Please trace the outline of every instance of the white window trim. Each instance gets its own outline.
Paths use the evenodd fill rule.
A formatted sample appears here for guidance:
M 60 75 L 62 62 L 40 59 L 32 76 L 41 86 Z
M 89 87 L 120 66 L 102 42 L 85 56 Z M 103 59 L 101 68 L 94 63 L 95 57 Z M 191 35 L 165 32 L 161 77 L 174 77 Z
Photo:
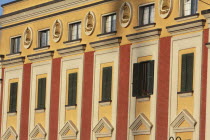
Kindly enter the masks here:
M 23 70 L 23 66 L 18 66 L 20 67 L 17 67 L 5 69 L 4 76 L 4 84 L 3 84 L 5 88 L 4 87 L 3 94 L 3 98 L 2 111 L 2 115 L 1 134 L 4 134 L 7 128 L 7 127 L 8 105 L 9 99 L 8 101 L 9 96 L 7 95 L 9 95 L 8 91 L 9 87 L 9 80 L 12 79 L 19 79 L 18 82 L 17 105 L 17 120 L 16 124 L 17 128 L 16 129 L 17 135 L 19 135 L 20 129 L 20 121 L 18 121 L 21 117 L 21 110 L 22 92 L 22 82 Z M 19 137 L 16 139 L 19 140 Z
M 36 103 L 35 99 L 36 93 L 36 79 L 37 75 L 46 74 L 47 74 L 47 81 L 46 90 L 47 88 L 46 95 L 46 101 L 45 118 L 45 128 L 44 128 L 47 134 L 48 134 L 49 130 L 49 126 L 50 106 L 51 87 L 52 65 L 52 61 L 44 61 L 46 62 L 34 63 L 32 64 L 31 69 L 31 82 L 30 97 L 29 114 L 29 124 L 28 135 L 33 130 L 35 126 L 34 121 L 35 123 L 35 113 Z M 49 135 L 47 135 L 46 138 L 46 140 L 50 139 L 49 138 Z M 42 69 L 42 71 L 39 70 Z
M 100 103 L 99 105 L 100 98 L 99 100 L 100 80 L 100 73 L 101 69 L 100 65 L 106 63 L 113 62 L 113 67 L 114 67 L 113 71 L 114 75 L 113 74 L 113 78 L 112 101 L 112 120 L 109 120 L 112 125 L 114 129 L 111 136 L 110 140 L 115 140 L 116 138 L 116 131 L 117 113 L 118 87 L 118 81 L 119 63 L 119 48 L 115 48 L 111 49 L 102 51 L 98 51 L 94 53 L 94 68 L 93 83 L 92 106 L 92 120 L 91 129 L 92 131 L 97 124 L 98 124 L 99 120 L 100 119 L 98 115 L 99 113 L 99 109 Z M 91 140 L 97 140 L 97 138 L 95 136 L 93 130 L 91 133 Z
M 131 50 L 130 54 L 131 54 L 130 66 L 129 93 L 129 102 L 128 121 L 128 127 L 129 126 L 131 126 L 136 119 L 135 115 L 136 116 L 135 112 L 136 108 L 136 102 L 138 102 L 138 98 L 137 100 L 136 97 L 132 97 L 132 91 L 133 73 L 133 65 L 135 62 L 136 64 L 139 57 L 152 56 L 152 58 L 155 62 L 154 69 L 154 84 L 153 93 L 150 97 L 151 107 L 150 114 L 150 118 L 148 118 L 153 125 L 154 125 L 152 129 L 151 128 L 150 140 L 154 140 L 156 135 L 156 112 L 157 94 L 158 94 L 157 90 L 157 86 L 158 62 L 158 58 L 159 44 L 159 40 L 154 40 L 156 41 L 151 41 L 143 43 L 136 44 L 131 46 Z M 128 139 L 130 140 L 134 140 L 134 135 L 133 137 L 132 132 L 129 127 L 128 128 Z
M 66 103 L 66 86 L 67 74 L 67 70 L 76 69 L 78 69 L 78 81 L 77 102 L 77 106 L 74 106 L 75 107 L 74 109 L 77 109 L 77 123 L 75 124 L 78 130 L 78 132 L 76 140 L 80 140 L 80 134 L 81 122 L 81 118 L 82 102 L 82 97 L 83 75 L 83 67 L 84 55 L 78 55 L 76 56 L 70 57 L 66 57 L 61 60 L 61 65 L 60 84 L 60 92 L 59 111 L 59 116 L 58 127 L 58 131 L 62 131 L 61 130 L 65 124 L 65 112 L 66 108 L 68 110 L 70 109 L 67 107 L 65 107 Z M 58 139 L 61 140 L 62 140 L 61 136 L 59 134 Z M 72 105 L 71 108 L 72 110 L 73 108 L 73 106 Z
M 194 62 L 197 67 L 195 67 L 194 73 L 196 73 L 193 78 L 195 82 L 194 93 L 194 104 L 193 112 L 192 117 L 196 120 L 197 124 L 195 125 L 200 126 L 200 108 L 201 88 L 201 67 L 202 57 L 203 37 L 203 32 L 198 32 L 194 33 L 183 35 L 172 37 L 171 41 L 171 45 L 170 70 L 170 77 L 169 98 L 169 104 L 168 113 L 169 111 L 168 124 L 170 124 L 171 124 L 174 118 L 176 118 L 176 117 L 179 112 L 177 112 L 177 102 L 178 98 L 177 94 L 178 90 L 177 86 L 178 82 L 178 76 L 177 78 L 178 72 L 178 54 L 180 50 L 194 48 L 196 49 L 195 55 L 196 55 Z M 195 130 L 193 134 L 193 139 L 199 139 L 199 135 L 200 127 L 195 127 Z M 169 125 L 168 128 L 168 139 L 170 136 L 175 137 L 175 134 L 172 127 Z

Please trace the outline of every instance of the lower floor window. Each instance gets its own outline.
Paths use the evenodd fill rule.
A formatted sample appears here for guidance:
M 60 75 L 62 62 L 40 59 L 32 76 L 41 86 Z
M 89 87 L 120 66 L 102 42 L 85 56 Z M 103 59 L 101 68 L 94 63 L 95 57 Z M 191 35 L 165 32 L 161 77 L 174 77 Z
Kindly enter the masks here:
M 133 66 L 133 96 L 136 97 L 143 97 L 148 96 L 152 94 L 153 94 L 154 77 L 154 62 L 153 60 L 151 61 L 146 61 L 138 63 L 135 63 Z

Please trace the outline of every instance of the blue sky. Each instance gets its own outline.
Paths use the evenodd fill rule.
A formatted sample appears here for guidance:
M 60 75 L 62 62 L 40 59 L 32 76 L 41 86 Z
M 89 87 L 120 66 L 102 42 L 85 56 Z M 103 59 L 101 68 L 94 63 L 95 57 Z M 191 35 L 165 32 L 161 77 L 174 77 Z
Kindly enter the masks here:
M 0 5 L 5 4 L 3 3 L 7 3 L 13 1 L 15 0 L 0 0 Z M 2 15 L 2 8 L 0 6 L 0 15 Z

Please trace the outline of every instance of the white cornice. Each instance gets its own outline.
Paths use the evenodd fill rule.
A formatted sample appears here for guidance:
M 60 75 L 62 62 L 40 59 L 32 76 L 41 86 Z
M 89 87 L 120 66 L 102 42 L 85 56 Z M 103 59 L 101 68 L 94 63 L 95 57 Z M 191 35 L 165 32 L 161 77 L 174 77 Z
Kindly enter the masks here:
M 95 1 L 93 0 L 67 0 L 63 1 L 52 4 L 45 6 L 30 10 L 21 12 L 21 13 L 16 14 L 6 17 L 0 18 L 0 26 L 4 26 L 10 24 L 16 23 L 22 21 L 29 20 L 27 19 L 32 19 L 34 18 L 43 16 L 51 13 L 55 13 L 78 6 L 88 2 Z
M 4 60 L 2 62 L 3 66 L 7 67 L 8 66 L 12 66 L 23 65 L 25 60 L 25 57 L 19 57 L 17 58 L 10 59 Z
M 40 53 L 29 55 L 27 56 L 30 61 L 32 62 L 36 62 L 45 60 L 49 60 L 52 59 L 54 52 L 55 51 L 50 51 L 46 52 Z
M 155 39 L 159 38 L 161 33 L 161 29 L 153 29 L 155 30 L 150 30 L 142 32 L 138 32 L 133 34 L 126 35 L 127 39 L 131 42 L 134 43 L 144 41 Z
M 205 24 L 205 20 L 201 19 L 203 20 L 198 20 L 190 22 L 182 23 L 184 24 L 179 24 L 171 26 L 166 27 L 166 28 L 170 34 L 171 33 L 172 35 L 176 35 L 184 33 L 189 33 L 189 32 L 202 30 Z

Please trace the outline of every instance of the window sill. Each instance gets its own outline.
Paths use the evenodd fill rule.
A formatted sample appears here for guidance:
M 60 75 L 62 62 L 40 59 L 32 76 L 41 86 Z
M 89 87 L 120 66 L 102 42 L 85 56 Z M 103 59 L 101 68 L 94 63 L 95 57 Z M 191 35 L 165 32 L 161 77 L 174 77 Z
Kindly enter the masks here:
M 148 101 L 150 100 L 150 96 L 144 96 L 140 97 L 136 97 L 137 101 L 137 102 L 141 102 Z
M 178 97 L 186 97 L 193 96 L 193 91 L 187 91 L 183 92 L 178 92 L 176 93 L 180 96 Z
M 200 13 L 196 13 L 196 14 L 189 15 L 175 18 L 174 21 L 175 19 L 178 23 L 179 22 L 191 19 L 198 18 L 199 14 Z
M 19 52 L 17 53 L 7 54 L 6 56 L 9 58 L 19 56 L 21 55 L 21 52 Z
M 107 106 L 111 105 L 112 100 L 108 101 L 99 101 L 100 106 Z
M 13 116 L 17 115 L 17 111 L 13 112 L 7 112 L 8 116 Z
M 151 24 L 141 25 L 133 27 L 135 30 L 139 30 L 144 29 L 155 27 L 156 23 L 149 23 Z
M 45 112 L 45 108 L 40 109 L 36 108 L 38 109 L 35 109 L 36 114 L 37 113 L 41 113 Z
M 101 38 L 103 37 L 106 37 L 116 35 L 117 31 L 113 31 L 111 32 L 99 34 L 96 36 Z
M 79 43 L 83 40 L 82 39 L 78 39 L 76 40 L 72 40 L 63 42 L 63 44 L 68 45 Z
M 77 106 L 77 104 L 73 105 L 66 105 L 65 108 L 67 110 L 75 110 Z
M 34 51 L 39 51 L 46 50 L 50 48 L 49 44 L 48 46 L 41 47 L 35 48 L 34 47 Z

